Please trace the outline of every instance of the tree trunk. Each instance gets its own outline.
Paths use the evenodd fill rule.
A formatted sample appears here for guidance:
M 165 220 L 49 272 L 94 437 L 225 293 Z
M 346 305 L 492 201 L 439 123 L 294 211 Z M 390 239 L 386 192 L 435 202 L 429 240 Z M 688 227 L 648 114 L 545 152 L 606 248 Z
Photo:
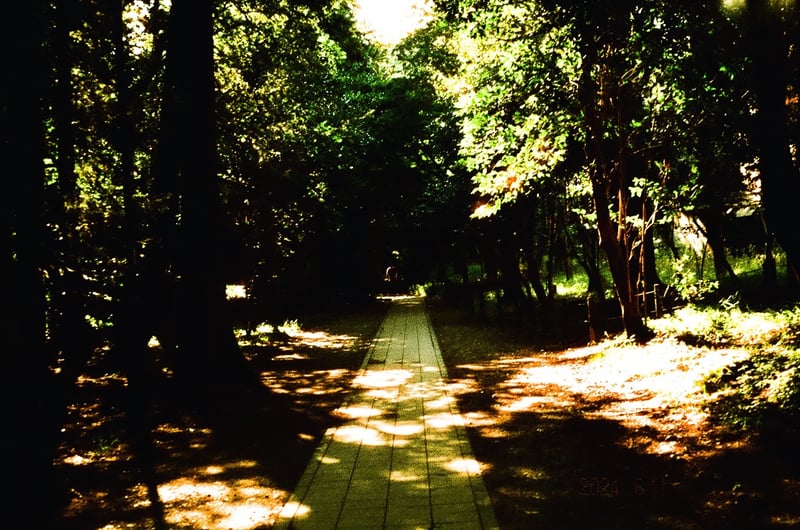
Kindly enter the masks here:
M 581 266 L 587 274 L 588 282 L 587 291 L 596 295 L 598 302 L 605 303 L 605 283 L 602 276 L 600 268 L 600 251 L 598 240 L 598 235 L 596 230 L 588 230 L 579 225 L 578 234 L 582 250 L 581 254 L 578 259 Z
M 630 263 L 628 254 L 626 216 L 629 194 L 625 180 L 626 150 L 620 144 L 620 138 L 607 139 L 603 121 L 613 119 L 603 114 L 613 108 L 612 101 L 616 96 L 613 72 L 600 72 L 600 81 L 594 80 L 592 69 L 600 62 L 588 26 L 582 30 L 582 46 L 585 57 L 581 77 L 581 89 L 583 100 L 586 139 L 584 148 L 592 184 L 592 196 L 596 214 L 600 246 L 606 255 L 619 304 L 623 323 L 626 334 L 643 341 L 648 334 L 642 318 L 639 304 L 632 284 Z M 612 219 L 609 205 L 612 189 L 616 191 L 618 208 L 616 224 Z M 616 157 L 609 161 L 610 156 Z
M 759 151 L 759 168 L 762 186 L 762 198 L 768 227 L 784 251 L 791 266 L 796 271 L 800 265 L 800 231 L 796 230 L 797 216 L 793 200 L 786 199 L 800 196 L 800 173 L 792 161 L 786 104 L 788 79 L 787 74 L 788 70 L 787 58 L 790 47 L 799 45 L 797 37 L 788 36 L 774 4 L 766 0 L 747 0 L 750 25 L 756 97 L 757 101 L 756 126 L 753 136 Z
M 58 484 L 53 476 L 52 461 L 60 426 L 55 424 L 57 405 L 48 391 L 52 384 L 51 361 L 46 349 L 46 304 L 44 272 L 51 269 L 46 252 L 48 237 L 44 222 L 45 144 L 42 107 L 47 68 L 42 52 L 44 39 L 47 2 L 30 0 L 6 4 L 4 14 L 7 23 L 1 38 L 5 54 L 4 81 L 0 89 L 0 138 L 6 189 L 5 205 L 2 209 L 3 248 L 4 312 L 1 337 L 9 382 L 3 385 L 3 400 L 7 405 L 5 427 L 8 441 L 7 454 L 11 456 L 10 492 L 5 504 L 10 508 L 9 516 L 24 522 L 25 526 L 33 528 L 51 528 Z M 32 491 L 38 498 L 35 509 L 29 509 Z
M 728 260 L 726 250 L 723 234 L 723 218 L 720 205 L 720 210 L 702 210 L 698 211 L 698 217 L 702 223 L 701 229 L 712 252 L 716 279 L 721 282 L 730 281 L 734 283 L 738 283 L 738 278 Z
M 75 162 L 75 135 L 72 73 L 74 58 L 71 34 L 75 27 L 75 1 L 66 0 L 53 5 L 54 22 L 53 26 L 54 70 L 56 79 L 53 88 L 52 116 L 55 142 L 55 162 L 58 176 L 57 185 L 48 200 L 49 213 L 56 231 L 54 257 L 60 266 L 52 275 L 50 292 L 51 302 L 49 312 L 49 335 L 54 347 L 64 352 L 60 375 L 65 384 L 71 384 L 86 360 L 88 354 L 90 329 L 86 322 L 84 305 L 87 288 L 80 270 L 81 253 L 75 237 L 75 216 L 70 214 L 77 197 Z
M 180 200 L 180 234 L 175 263 L 179 277 L 177 307 L 178 366 L 175 373 L 201 397 L 208 391 L 224 386 L 239 385 L 234 380 L 247 375 L 245 362 L 238 348 L 226 310 L 225 287 L 222 250 L 222 229 L 226 226 L 221 209 L 217 175 L 216 136 L 214 111 L 213 0 L 174 0 L 171 8 L 167 60 L 167 97 L 174 113 L 171 123 L 175 128 L 171 136 L 176 182 Z
M 618 240 L 616 227 L 611 218 L 608 206 L 608 197 L 602 182 L 594 182 L 593 187 L 593 196 L 597 218 L 599 242 L 606 255 L 620 306 L 624 329 L 628 336 L 642 339 L 647 335 L 636 294 L 632 284 L 628 257 L 623 250 L 622 243 Z
M 528 275 L 528 280 L 542 308 L 546 311 L 552 306 L 551 301 L 548 296 L 542 280 L 541 271 L 541 255 L 530 244 L 526 254 L 526 259 Z
M 520 269 L 519 255 L 515 239 L 509 232 L 505 231 L 498 244 L 499 264 L 501 273 L 502 287 L 503 292 L 502 299 L 503 304 L 510 304 L 515 312 L 519 312 L 526 297 L 525 296 L 522 285 L 522 275 Z

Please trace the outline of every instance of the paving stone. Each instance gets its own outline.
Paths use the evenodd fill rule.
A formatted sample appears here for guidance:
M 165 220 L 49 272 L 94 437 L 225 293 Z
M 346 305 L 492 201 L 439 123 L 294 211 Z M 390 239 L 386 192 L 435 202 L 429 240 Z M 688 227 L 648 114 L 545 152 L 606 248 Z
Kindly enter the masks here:
M 354 382 L 354 392 L 339 410 L 341 417 L 353 420 L 328 430 L 275 526 L 279 529 L 388 529 L 397 530 L 454 528 L 460 530 L 497 529 L 497 522 L 477 464 L 474 460 L 455 399 L 447 394 L 446 371 L 421 298 L 402 297 L 395 299 Z

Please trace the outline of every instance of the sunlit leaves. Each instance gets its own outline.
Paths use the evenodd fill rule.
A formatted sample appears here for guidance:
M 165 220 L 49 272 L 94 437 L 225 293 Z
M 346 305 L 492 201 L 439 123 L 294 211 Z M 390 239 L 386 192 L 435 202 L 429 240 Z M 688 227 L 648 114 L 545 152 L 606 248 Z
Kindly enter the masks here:
M 460 96 L 463 103 L 464 124 L 461 154 L 474 175 L 475 193 L 484 198 L 474 215 L 478 217 L 492 215 L 504 204 L 516 200 L 520 194 L 530 193 L 553 175 L 554 170 L 566 157 L 568 139 L 573 130 L 569 99 L 575 97 L 580 56 L 575 46 L 571 46 L 565 28 L 548 25 L 537 3 L 512 4 L 499 1 L 490 3 L 484 11 L 476 12 L 460 37 L 467 44 L 462 47 L 463 79 Z
M 545 117 L 534 115 L 524 116 L 518 115 L 519 123 L 500 124 L 487 121 L 480 123 L 474 128 L 467 129 L 462 151 L 467 157 L 476 173 L 474 179 L 476 192 L 480 195 L 494 198 L 501 203 L 511 201 L 542 179 L 546 178 L 557 164 L 563 160 L 565 152 L 565 139 Z
M 136 0 L 125 5 L 123 12 L 123 18 L 125 26 L 127 30 L 126 40 L 132 55 L 137 56 L 149 53 L 153 50 L 154 37 L 153 30 L 150 20 L 150 12 L 152 8 L 152 2 L 141 0 Z M 165 2 L 159 2 L 159 9 L 163 10 L 166 9 Z

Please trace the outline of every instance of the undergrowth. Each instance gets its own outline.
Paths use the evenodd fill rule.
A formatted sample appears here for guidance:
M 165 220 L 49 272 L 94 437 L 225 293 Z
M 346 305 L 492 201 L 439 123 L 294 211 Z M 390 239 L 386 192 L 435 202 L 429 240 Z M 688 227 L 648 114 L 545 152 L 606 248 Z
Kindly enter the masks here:
M 704 383 L 704 389 L 709 395 L 709 409 L 712 419 L 723 425 L 737 429 L 759 429 L 782 428 L 795 424 L 800 416 L 800 307 L 782 310 L 750 311 L 741 309 L 737 303 L 729 300 L 715 307 L 706 308 L 691 306 L 679 309 L 673 315 L 651 322 L 654 329 L 663 334 L 674 336 L 689 344 L 711 348 L 742 348 L 750 353 L 747 357 L 708 375 Z

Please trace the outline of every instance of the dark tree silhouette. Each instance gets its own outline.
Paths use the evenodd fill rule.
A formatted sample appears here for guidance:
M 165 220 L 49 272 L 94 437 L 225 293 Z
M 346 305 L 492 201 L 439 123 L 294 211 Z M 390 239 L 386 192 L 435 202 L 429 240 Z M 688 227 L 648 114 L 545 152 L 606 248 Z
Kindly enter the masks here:
M 52 477 L 52 458 L 57 432 L 53 419 L 55 410 L 50 392 L 50 362 L 45 345 L 46 331 L 45 272 L 48 268 L 47 240 L 44 222 L 44 166 L 45 140 L 42 117 L 42 100 L 45 88 L 46 70 L 41 44 L 44 40 L 46 1 L 15 2 L 4 11 L 8 21 L 14 21 L 3 32 L 2 44 L 6 54 L 5 79 L 0 90 L 2 156 L 6 187 L 5 203 L 2 212 L 3 233 L 2 237 L 3 303 L 2 349 L 5 355 L 8 380 L 3 386 L 3 402 L 7 404 L 5 427 L 10 445 L 7 449 L 13 472 L 8 480 L 10 495 L 7 504 L 13 512 L 27 506 L 32 492 L 42 496 L 43 505 L 34 510 L 19 511 L 15 518 L 34 528 L 47 528 L 55 487 Z
M 800 8 L 795 4 L 787 8 L 787 13 L 782 13 L 767 0 L 748 0 L 747 6 L 757 105 L 756 121 L 753 139 L 758 149 L 765 215 L 768 227 L 786 253 L 790 268 L 790 277 L 796 286 L 800 286 L 800 234 L 796 229 L 796 211 L 792 201 L 786 201 L 787 197 L 797 197 L 800 192 L 800 173 L 792 160 L 787 107 L 787 87 L 790 83 L 787 57 L 792 47 L 796 48 L 800 42 L 796 35 Z
M 168 32 L 165 97 L 165 116 L 163 136 L 169 143 L 160 146 L 161 156 L 169 160 L 162 168 L 170 168 L 175 174 L 159 176 L 175 183 L 178 201 L 178 238 L 172 249 L 177 280 L 177 303 L 175 316 L 177 337 L 176 376 L 200 394 L 225 382 L 226 377 L 237 377 L 243 374 L 244 360 L 238 348 L 226 311 L 223 245 L 226 224 L 220 205 L 217 169 L 214 87 L 213 22 L 214 1 L 179 0 L 172 3 Z

